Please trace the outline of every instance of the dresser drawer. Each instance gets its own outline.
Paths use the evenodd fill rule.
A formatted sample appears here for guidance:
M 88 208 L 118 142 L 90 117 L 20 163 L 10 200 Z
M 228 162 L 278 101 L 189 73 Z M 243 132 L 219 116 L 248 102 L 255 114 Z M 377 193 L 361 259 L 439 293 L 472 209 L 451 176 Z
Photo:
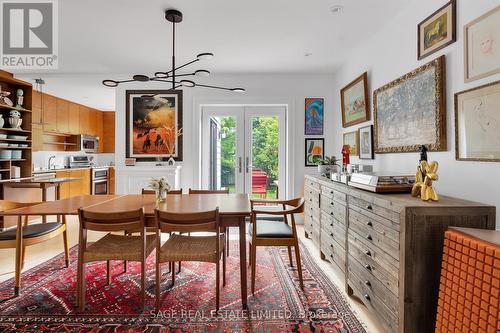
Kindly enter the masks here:
M 348 271 L 347 277 L 349 286 L 353 289 L 355 293 L 359 295 L 361 300 L 367 307 L 371 311 L 376 314 L 379 319 L 381 320 L 383 325 L 387 332 L 395 333 L 399 332 L 398 327 L 398 316 L 391 311 L 384 303 L 384 302 L 375 295 L 372 289 L 366 285 L 364 280 L 351 271 Z
M 323 211 L 328 215 L 334 216 L 337 220 L 341 221 L 345 221 L 346 219 L 346 206 L 338 201 L 335 200 L 327 197 L 321 194 L 320 199 L 320 206 L 322 210 Z
M 398 210 L 393 210 L 386 207 L 388 205 L 392 204 L 392 202 L 382 203 L 380 199 L 376 200 L 376 198 L 372 197 L 362 197 L 364 198 L 354 196 L 350 194 L 348 198 L 350 206 L 354 205 L 367 211 L 383 217 L 392 221 L 399 223 L 400 218 L 400 214 L 401 208 Z
M 343 271 L 345 271 L 345 262 L 346 254 L 344 248 L 322 230 L 321 241 L 321 245 L 320 247 L 327 260 L 336 264 Z
M 319 197 L 320 193 L 321 192 L 317 189 L 306 186 L 304 188 L 304 197 L 306 198 L 315 197 Z
M 395 222 L 374 213 L 366 209 L 350 204 L 349 209 L 350 213 L 354 212 L 361 215 L 361 219 L 362 217 L 366 223 L 371 222 L 377 222 L 377 223 L 393 230 L 395 233 L 392 234 L 396 237 L 393 237 L 394 240 L 399 240 L 400 225 L 399 221 Z
M 359 236 L 365 238 L 366 242 L 372 244 L 386 252 L 395 259 L 399 259 L 399 243 L 393 240 L 369 226 L 350 216 L 349 219 L 349 230 L 355 231 Z
M 315 190 L 319 192 L 320 190 L 320 186 L 319 182 L 315 181 L 316 180 L 312 180 L 309 178 L 305 178 L 305 186 Z
M 321 223 L 322 233 L 330 237 L 336 241 L 345 249 L 346 239 L 346 229 L 345 225 L 323 213 L 321 217 Z
M 396 247 L 400 247 L 397 245 L 400 241 L 399 236 L 399 231 L 388 227 L 386 223 L 382 223 L 381 221 L 383 218 L 379 217 L 378 219 L 369 217 L 359 212 L 354 208 L 349 207 L 349 218 L 350 224 L 355 223 L 366 230 L 379 235 L 388 239 L 392 242 L 396 243 Z
M 347 201 L 347 194 L 329 187 L 323 186 L 321 188 L 321 194 L 328 198 L 336 200 L 341 202 L 345 204 Z
M 349 253 L 360 262 L 371 265 L 373 267 L 372 274 L 376 277 L 388 288 L 395 294 L 398 295 L 399 264 L 396 260 L 383 251 L 374 247 L 367 243 L 356 234 L 349 230 L 348 239 L 348 243 Z

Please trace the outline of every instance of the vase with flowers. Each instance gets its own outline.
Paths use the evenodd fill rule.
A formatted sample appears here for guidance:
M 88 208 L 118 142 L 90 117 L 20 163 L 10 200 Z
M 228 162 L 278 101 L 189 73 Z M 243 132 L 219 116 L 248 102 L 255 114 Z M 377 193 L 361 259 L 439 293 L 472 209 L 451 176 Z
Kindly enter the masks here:
M 172 188 L 165 177 L 161 177 L 159 178 L 151 178 L 150 182 L 149 183 L 149 188 L 155 190 L 155 194 L 156 202 L 159 203 L 164 202 L 166 199 L 167 192 Z

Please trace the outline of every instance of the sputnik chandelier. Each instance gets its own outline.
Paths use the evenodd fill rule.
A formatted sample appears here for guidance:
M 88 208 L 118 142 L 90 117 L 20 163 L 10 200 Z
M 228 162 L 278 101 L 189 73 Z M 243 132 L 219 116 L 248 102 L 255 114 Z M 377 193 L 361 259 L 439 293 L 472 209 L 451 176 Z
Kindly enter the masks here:
M 150 81 L 172 83 L 172 91 L 181 87 L 200 87 L 224 90 L 241 93 L 245 92 L 245 89 L 241 88 L 229 88 L 217 86 L 200 84 L 194 82 L 194 81 L 183 78 L 192 76 L 207 77 L 211 74 L 210 71 L 204 69 L 200 69 L 190 73 L 178 74 L 175 72 L 197 62 L 207 60 L 213 58 L 213 53 L 201 53 L 197 55 L 195 59 L 180 66 L 176 67 L 175 50 L 175 34 L 176 24 L 182 22 L 183 18 L 183 14 L 177 10 L 170 9 L 165 11 L 165 17 L 167 21 L 171 22 L 173 26 L 172 33 L 172 69 L 165 72 L 161 71 L 154 73 L 153 78 L 146 75 L 138 74 L 132 76 L 132 79 L 118 81 L 108 79 L 101 82 L 108 87 L 117 87 L 119 84 L 124 83 L 137 81 L 138 82 L 146 82 Z M 182 78 L 179 81 L 178 78 Z

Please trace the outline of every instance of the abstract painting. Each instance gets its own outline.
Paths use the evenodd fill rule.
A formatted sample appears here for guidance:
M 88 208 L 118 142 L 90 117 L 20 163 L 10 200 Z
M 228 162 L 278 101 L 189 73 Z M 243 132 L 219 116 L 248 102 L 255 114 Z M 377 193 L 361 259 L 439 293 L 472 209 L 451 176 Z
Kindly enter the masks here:
M 344 133 L 343 136 L 343 145 L 349 145 L 349 150 L 350 156 L 358 156 L 359 154 L 358 148 L 359 146 L 359 142 L 358 131 L 352 131 L 354 132 Z
M 313 166 L 317 166 L 319 161 L 324 159 L 324 138 L 305 138 L 305 167 Z
M 305 98 L 305 135 L 323 135 L 324 119 L 324 98 Z
M 342 120 L 343 128 L 369 120 L 369 113 L 368 86 L 368 77 L 366 72 L 365 72 L 341 90 L 341 98 Z
M 420 60 L 433 53 L 455 42 L 456 40 L 456 0 L 453 0 L 448 3 L 433 13 L 418 25 L 418 59 Z
M 488 161 L 495 161 L 500 162 L 500 81 L 498 81 L 455 94 L 455 117 L 456 159 L 461 160 Z
M 359 129 L 359 158 L 362 159 L 373 159 L 374 157 L 373 146 L 373 127 L 374 126 L 370 125 L 369 126 L 363 127 Z
M 126 93 L 126 115 L 127 119 L 126 134 L 126 158 L 135 158 L 139 161 L 150 161 L 160 158 L 168 158 L 171 156 L 178 161 L 182 161 L 182 91 L 162 90 L 128 90 Z
M 500 5 L 494 9 L 470 23 L 464 27 L 464 34 L 465 40 L 464 44 L 465 52 L 465 81 L 468 82 L 483 78 L 500 72 Z
M 419 152 L 422 145 L 426 145 L 430 151 L 446 151 L 446 130 L 445 75 L 445 56 L 441 57 L 419 68 L 376 90 L 373 95 L 374 111 L 374 153 Z

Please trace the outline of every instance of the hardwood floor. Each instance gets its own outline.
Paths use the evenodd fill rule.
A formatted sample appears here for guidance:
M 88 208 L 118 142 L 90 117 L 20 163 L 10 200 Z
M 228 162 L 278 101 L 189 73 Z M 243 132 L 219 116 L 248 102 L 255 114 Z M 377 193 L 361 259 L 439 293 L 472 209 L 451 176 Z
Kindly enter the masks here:
M 302 225 L 297 225 L 297 231 L 302 242 L 312 254 L 318 253 L 318 255 L 313 255 L 317 263 L 327 275 L 339 288 L 360 320 L 365 324 L 368 332 L 373 333 L 383 333 L 384 331 L 380 324 L 374 318 L 361 303 L 352 298 L 348 297 L 344 290 L 344 278 L 338 274 L 329 263 L 320 259 L 319 254 L 319 250 L 310 239 L 305 239 Z M 29 269 L 44 261 L 49 259 L 62 252 L 62 237 L 58 237 L 51 240 L 27 248 L 26 258 L 24 270 Z M 0 249 L 0 282 L 8 279 L 14 276 L 15 249 Z M 70 247 L 76 245 L 78 240 L 78 224 L 76 216 L 70 216 L 68 219 L 68 230 Z M 88 237 L 88 241 L 94 241 L 102 237 L 104 233 L 89 232 Z M 237 239 L 238 233 L 236 228 L 231 228 L 230 235 L 230 239 Z

